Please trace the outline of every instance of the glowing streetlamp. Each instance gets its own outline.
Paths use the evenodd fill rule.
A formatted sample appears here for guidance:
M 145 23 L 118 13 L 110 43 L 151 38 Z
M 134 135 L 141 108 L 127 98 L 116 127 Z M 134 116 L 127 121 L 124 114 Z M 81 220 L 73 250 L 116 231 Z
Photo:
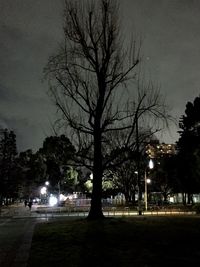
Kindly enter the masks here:
M 41 188 L 40 193 L 43 195 L 47 194 L 47 186 L 46 188 L 45 186 Z
M 147 198 L 148 194 L 148 190 L 147 185 L 151 183 L 151 181 L 148 177 L 147 179 L 147 174 L 145 169 L 145 180 L 144 178 L 145 182 L 145 193 L 144 197 L 145 205 L 145 209 L 147 212 L 148 206 L 148 200 Z M 153 169 L 154 165 L 152 159 L 150 159 L 148 167 L 151 169 Z
M 58 198 L 54 197 L 56 196 L 51 195 L 49 199 L 49 205 L 51 206 L 55 206 L 58 202 Z

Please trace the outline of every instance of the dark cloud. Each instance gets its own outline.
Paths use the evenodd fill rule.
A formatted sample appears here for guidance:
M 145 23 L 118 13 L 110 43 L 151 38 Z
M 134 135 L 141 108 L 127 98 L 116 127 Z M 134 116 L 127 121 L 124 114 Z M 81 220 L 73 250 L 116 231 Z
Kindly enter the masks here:
M 61 21 L 62 7 L 62 1 L 42 0 L 44 1 L 8 0 L 4 1 L 0 0 L 0 8 L 1 12 L 0 21 L 0 126 L 12 129 L 16 131 L 19 150 L 23 150 L 29 148 L 37 149 L 41 145 L 44 138 L 50 131 L 49 120 L 53 120 L 55 110 L 46 94 L 47 90 L 47 85 L 42 83 L 43 73 L 43 69 L 48 60 L 48 56 L 54 51 L 61 37 L 61 31 L 62 25 Z
M 55 109 L 47 95 L 47 84 L 41 82 L 43 75 L 43 69 L 49 57 L 55 50 L 62 37 L 62 16 L 63 0 L 0 0 L 0 123 L 2 127 L 6 126 L 16 131 L 19 149 L 37 148 L 41 145 L 44 138 L 50 131 L 49 120 L 54 120 Z M 121 7 L 120 14 L 122 15 L 124 32 L 128 36 L 135 32 L 142 38 L 143 42 L 142 48 L 144 69 L 147 76 L 160 85 L 163 93 L 172 108 L 172 114 L 178 118 L 184 113 L 186 102 L 191 101 L 199 95 L 200 75 L 200 0 L 124 0 L 120 1 Z M 176 128 L 172 125 L 171 132 L 165 133 L 160 137 L 166 142 L 175 142 L 178 137 Z
M 141 34 L 143 41 L 144 64 L 146 71 L 153 80 L 161 85 L 161 89 L 172 109 L 172 114 L 178 118 L 184 113 L 186 101 L 192 101 L 200 92 L 200 36 L 200 1 L 196 0 L 140 0 L 131 1 L 127 0 L 127 4 L 123 5 L 124 17 L 129 24 L 133 24 L 135 28 Z M 176 128 L 172 127 L 171 131 L 172 137 L 165 135 L 164 141 L 176 141 L 178 137 Z M 129 26 L 128 31 L 132 30 Z

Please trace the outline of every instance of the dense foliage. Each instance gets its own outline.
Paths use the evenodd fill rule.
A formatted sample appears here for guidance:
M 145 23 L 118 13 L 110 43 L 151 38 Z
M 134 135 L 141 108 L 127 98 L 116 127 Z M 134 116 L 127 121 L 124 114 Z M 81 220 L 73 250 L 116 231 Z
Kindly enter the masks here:
M 180 129 L 180 137 L 177 143 L 178 151 L 177 159 L 178 161 L 178 168 L 179 186 L 181 191 L 190 195 L 194 193 L 200 193 L 200 97 L 196 97 L 193 103 L 189 102 L 187 103 L 185 111 L 185 115 L 181 117 L 179 125 Z M 188 200 L 190 201 L 190 197 Z
M 6 128 L 5 130 L 1 130 L 0 151 L 0 200 L 1 202 L 3 198 L 11 198 L 16 196 L 17 186 L 17 182 L 15 178 L 16 171 L 16 157 L 17 153 L 16 142 L 16 137 L 14 132 L 12 131 L 8 131 Z

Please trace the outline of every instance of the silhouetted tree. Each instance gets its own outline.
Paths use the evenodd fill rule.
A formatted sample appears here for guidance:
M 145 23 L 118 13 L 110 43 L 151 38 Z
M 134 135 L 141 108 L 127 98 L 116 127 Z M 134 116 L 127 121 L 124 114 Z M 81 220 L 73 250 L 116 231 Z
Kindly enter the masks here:
M 74 161 L 75 155 L 76 157 L 76 152 L 74 147 L 69 139 L 64 135 L 59 135 L 61 136 L 51 136 L 46 138 L 43 143 L 43 147 L 39 150 L 40 155 L 42 156 L 46 165 L 46 176 L 47 178 L 50 182 L 53 187 L 58 186 L 58 183 L 63 184 L 61 183 L 65 183 L 65 186 L 72 183 L 72 181 L 67 181 L 71 179 L 71 174 L 69 174 L 69 170 L 71 170 L 71 166 Z
M 51 57 L 45 71 L 51 83 L 50 91 L 55 103 L 62 115 L 62 119 L 72 131 L 73 140 L 76 144 L 79 163 L 85 166 L 91 170 L 93 174 L 93 188 L 90 212 L 88 217 L 94 219 L 103 217 L 101 200 L 102 194 L 102 179 L 104 170 L 107 168 L 110 161 L 103 161 L 110 152 L 108 146 L 113 141 L 116 145 L 116 141 L 112 137 L 113 132 L 119 132 L 121 137 L 120 146 L 129 146 L 133 141 L 132 137 L 135 133 L 138 120 L 148 111 L 150 115 L 158 118 L 165 117 L 163 106 L 160 102 L 159 93 L 153 89 L 151 83 L 146 87 L 139 85 L 141 90 L 137 90 L 137 85 L 130 87 L 129 81 L 135 79 L 135 69 L 139 62 L 139 57 L 140 47 L 135 40 L 131 42 L 129 48 L 121 33 L 118 16 L 118 1 L 109 0 L 89 1 L 65 1 L 64 24 L 64 43 L 56 55 Z
M 20 153 L 17 162 L 19 170 L 19 182 L 21 194 L 22 199 L 23 198 L 33 198 L 37 196 L 39 196 L 40 190 L 40 185 L 44 183 L 46 176 L 46 166 L 45 162 L 43 158 L 39 152 L 33 153 L 32 149 L 28 149 L 28 150 L 21 152 Z
M 163 155 L 159 158 L 154 159 L 154 168 L 151 170 L 150 175 L 152 182 L 151 189 L 155 192 L 159 192 L 162 194 L 162 198 L 165 202 L 169 199 L 167 198 L 174 193 L 179 193 L 178 189 L 177 176 L 177 163 L 176 155 L 161 154 Z
M 180 190 L 184 193 L 188 193 L 188 202 L 190 203 L 193 192 L 194 193 L 200 193 L 200 97 L 196 97 L 193 103 L 189 102 L 186 105 L 185 115 L 182 116 L 180 120 L 179 126 L 181 130 L 179 131 L 180 137 L 177 143 L 178 153 L 177 158 L 178 156 L 178 173 Z
M 0 142 L 0 192 L 1 198 L 7 198 L 5 199 L 16 197 L 16 188 L 17 182 L 14 175 L 16 167 L 16 157 L 17 153 L 16 140 L 16 136 L 14 132 L 15 131 L 9 131 L 6 129 L 1 132 L 2 134 L 2 138 Z
M 75 156 L 76 151 L 71 142 L 65 135 L 61 135 L 59 136 L 51 136 L 46 138 L 43 143 L 43 147 L 38 151 L 41 153 L 47 158 L 50 158 L 60 165 L 64 165 L 66 162 L 66 164 L 70 161 L 72 161 Z

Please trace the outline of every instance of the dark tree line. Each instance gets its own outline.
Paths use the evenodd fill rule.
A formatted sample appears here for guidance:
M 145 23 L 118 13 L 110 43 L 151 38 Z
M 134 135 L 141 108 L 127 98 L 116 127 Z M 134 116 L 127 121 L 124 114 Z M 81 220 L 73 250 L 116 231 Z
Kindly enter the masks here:
M 150 186 L 153 192 L 160 192 L 164 201 L 167 201 L 168 197 L 173 194 L 182 193 L 183 204 L 193 204 L 193 194 L 200 194 L 200 97 L 196 97 L 193 102 L 189 102 L 186 104 L 185 113 L 179 120 L 179 131 L 180 137 L 176 144 L 176 154 L 161 154 L 154 158 L 154 168 L 150 172 L 152 183 Z M 123 192 L 127 200 L 131 199 L 131 196 L 134 195 L 135 187 L 137 187 L 136 178 L 133 171 L 136 170 L 134 155 L 131 160 L 124 162 L 116 171 L 118 178 L 113 180 L 115 185 L 116 183 L 118 188 L 121 188 L 121 192 Z M 145 155 L 143 155 L 141 169 L 144 170 L 147 165 Z M 144 179 L 144 172 L 141 174 Z M 147 168 L 147 175 L 149 170 Z
M 1 133 L 0 148 L 0 202 L 3 198 L 10 199 L 16 197 L 17 191 L 17 182 L 14 178 L 13 176 L 16 170 L 16 158 L 17 154 L 16 139 L 15 133 L 12 131 L 8 131 L 6 128 L 5 130 L 1 130 L 0 135 Z
M 10 200 L 18 198 L 28 198 L 38 195 L 38 189 L 47 179 L 56 189 L 59 181 L 63 187 L 63 192 L 85 191 L 84 183 L 89 178 L 90 170 L 87 168 L 87 174 L 82 175 L 80 165 L 77 169 L 77 157 L 79 160 L 79 152 L 77 152 L 69 139 L 64 135 L 47 137 L 44 141 L 42 147 L 34 154 L 31 149 L 17 154 L 16 137 L 14 132 L 6 129 L 1 131 L 0 150 L 0 200 Z M 180 137 L 177 143 L 177 150 L 175 155 L 161 154 L 154 159 L 154 168 L 150 174 L 152 179 L 151 190 L 162 193 L 165 202 L 172 193 L 182 193 L 185 205 L 187 195 L 187 203 L 192 203 L 192 194 L 200 192 L 200 108 L 200 97 L 196 97 L 193 103 L 188 102 L 186 106 L 185 113 L 180 119 Z M 137 176 L 137 151 L 134 147 L 131 149 L 123 148 L 111 149 L 107 159 L 110 161 L 110 166 L 104 174 L 103 181 L 111 184 L 104 194 L 111 194 L 124 193 L 127 203 L 134 203 L 138 185 Z M 146 144 L 152 140 L 140 137 L 141 142 L 140 145 L 142 153 L 141 156 L 141 177 L 144 178 L 144 170 L 149 171 L 146 167 L 149 159 L 145 152 Z M 75 182 L 72 174 L 74 169 L 77 173 Z M 115 141 L 118 142 L 119 136 L 115 136 Z M 121 156 L 116 157 L 116 154 Z
M 188 194 L 188 202 L 192 201 L 192 193 L 200 193 L 200 97 L 196 97 L 193 102 L 188 102 L 186 105 L 185 114 L 181 117 L 179 125 L 180 129 L 179 134 L 180 132 L 180 137 L 177 143 L 178 152 L 177 157 L 177 174 L 179 182 L 179 190 L 184 194 Z
M 1 131 L 0 150 L 0 201 L 5 203 L 10 202 L 16 199 L 25 198 L 27 199 L 39 196 L 39 190 L 44 183 L 48 180 L 50 183 L 52 191 L 58 191 L 58 182 L 65 185 L 62 188 L 68 191 L 73 191 L 75 185 L 74 184 L 73 167 L 71 166 L 75 154 L 75 150 L 68 138 L 63 135 L 59 136 L 54 136 L 48 137 L 44 140 L 43 147 L 34 153 L 31 149 L 18 153 L 17 154 L 16 141 L 16 137 L 13 131 L 3 130 Z

